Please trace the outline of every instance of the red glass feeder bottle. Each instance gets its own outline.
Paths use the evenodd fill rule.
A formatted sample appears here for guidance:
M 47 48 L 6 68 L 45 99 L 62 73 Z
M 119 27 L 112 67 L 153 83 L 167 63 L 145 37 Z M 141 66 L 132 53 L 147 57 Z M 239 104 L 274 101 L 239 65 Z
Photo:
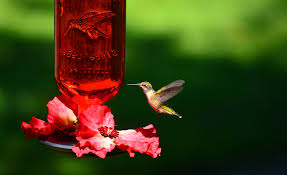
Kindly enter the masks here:
M 86 108 L 93 104 L 103 104 L 114 97 L 118 92 L 123 82 L 124 78 L 125 46 L 125 29 L 126 25 L 125 4 L 125 0 L 55 0 L 55 75 L 58 87 L 63 94 L 82 108 Z

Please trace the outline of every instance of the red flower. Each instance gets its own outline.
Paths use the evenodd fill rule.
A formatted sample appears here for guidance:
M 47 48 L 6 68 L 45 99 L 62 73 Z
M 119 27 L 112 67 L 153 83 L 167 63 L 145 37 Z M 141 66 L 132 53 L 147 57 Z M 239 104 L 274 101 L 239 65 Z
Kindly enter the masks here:
M 36 138 L 40 136 L 41 135 L 49 135 L 54 132 L 54 128 L 48 123 L 42 120 L 38 119 L 34 117 L 33 116 L 30 122 L 31 123 L 22 122 L 21 128 L 26 136 L 27 139 L 34 138 Z
M 152 125 L 134 130 L 130 130 L 118 131 L 114 130 L 114 118 L 110 110 L 107 106 L 93 106 L 87 110 L 88 111 L 83 112 L 79 119 L 79 126 L 80 126 L 77 137 L 78 143 L 74 147 L 73 145 L 73 150 L 79 158 L 84 154 L 92 153 L 102 158 L 105 158 L 107 153 L 110 152 L 117 146 L 119 149 L 128 151 L 132 158 L 136 152 L 144 153 L 153 157 L 154 158 L 160 154 L 161 150 L 158 146 L 159 146 L 159 139 L 156 135 L 156 131 Z
M 57 141 L 57 143 L 63 143 L 63 138 L 67 138 L 71 140 L 69 136 L 71 136 L 75 135 L 76 126 L 75 128 L 74 124 L 77 122 L 77 118 L 74 114 L 73 111 L 64 105 L 58 98 L 59 97 L 56 97 L 48 103 L 48 112 L 49 110 L 48 119 L 49 123 L 46 122 L 42 120 L 32 117 L 32 119 L 30 123 L 23 122 L 21 128 L 26 136 L 27 139 L 32 138 L 38 138 L 42 140 Z
M 148 125 L 148 126 L 141 128 L 140 128 L 133 130 L 127 130 L 119 131 L 119 137 L 116 138 L 116 143 L 118 148 L 122 150 L 126 150 L 129 153 L 130 157 L 134 157 L 136 151 L 137 152 L 145 154 L 146 154 L 154 158 L 156 158 L 161 152 L 161 148 L 159 148 L 159 137 L 157 137 L 156 131 L 153 125 Z
M 78 157 L 80 157 L 84 154 L 89 154 L 87 153 L 91 152 L 98 156 L 102 158 L 105 158 L 107 153 L 112 151 L 115 147 L 115 144 L 111 138 L 103 136 L 100 131 L 102 127 L 109 127 L 112 131 L 114 128 L 114 121 L 113 116 L 110 110 L 107 106 L 93 106 L 89 108 L 89 109 L 82 113 L 82 114 L 79 118 L 79 122 L 80 130 L 79 128 L 78 133 L 77 140 L 80 142 L 73 147 L 73 151 L 75 152 Z
M 30 123 L 23 122 L 21 128 L 24 132 L 27 138 L 37 138 L 40 140 L 47 140 L 51 142 L 62 144 L 69 143 L 78 143 L 71 148 L 79 158 L 84 154 L 92 153 L 102 158 L 106 157 L 107 153 L 112 151 L 116 147 L 121 150 L 127 151 L 131 157 L 134 157 L 135 152 L 146 154 L 154 158 L 160 155 L 161 150 L 159 147 L 159 138 L 157 137 L 156 130 L 152 124 L 142 128 L 118 131 L 114 129 L 115 125 L 114 118 L 109 107 L 105 106 L 93 106 L 81 113 L 79 118 L 76 117 L 72 110 L 67 107 L 58 97 L 56 97 L 47 104 L 49 112 L 48 117 L 48 122 L 33 117 Z
M 47 105 L 49 114 L 47 119 L 49 123 L 55 127 L 60 130 L 65 130 L 65 129 L 73 127 L 74 124 L 77 123 L 77 118 L 72 110 L 70 109 L 66 106 L 56 97 L 54 99 L 50 101 Z

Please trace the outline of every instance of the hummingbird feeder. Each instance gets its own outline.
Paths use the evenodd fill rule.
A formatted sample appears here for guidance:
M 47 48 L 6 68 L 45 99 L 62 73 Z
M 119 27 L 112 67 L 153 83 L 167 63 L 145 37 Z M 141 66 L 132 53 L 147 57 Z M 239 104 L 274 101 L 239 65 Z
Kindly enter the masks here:
M 125 44 L 126 22 L 126 5 L 125 0 L 55 0 L 55 76 L 58 87 L 62 94 L 47 103 L 48 111 L 47 122 L 33 117 L 29 123 L 23 122 L 21 127 L 27 139 L 36 138 L 46 145 L 52 148 L 63 151 L 73 151 L 78 158 L 86 154 L 92 154 L 104 159 L 107 154 L 115 150 L 127 151 L 132 158 L 137 152 L 149 155 L 154 158 L 160 155 L 161 151 L 159 147 L 159 138 L 153 125 L 150 125 L 136 129 L 120 130 L 116 130 L 114 120 L 114 116 L 111 112 L 110 108 L 104 105 L 108 101 L 114 97 L 119 91 L 124 81 L 125 63 Z

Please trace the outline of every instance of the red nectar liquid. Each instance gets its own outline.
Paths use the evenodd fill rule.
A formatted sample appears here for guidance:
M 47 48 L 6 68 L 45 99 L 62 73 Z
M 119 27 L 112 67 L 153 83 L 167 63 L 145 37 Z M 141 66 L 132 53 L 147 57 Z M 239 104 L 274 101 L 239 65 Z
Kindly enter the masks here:
M 125 41 L 125 0 L 55 0 L 55 73 L 57 84 L 61 92 L 75 103 L 85 108 L 92 104 L 103 104 L 115 96 L 118 92 L 124 80 Z

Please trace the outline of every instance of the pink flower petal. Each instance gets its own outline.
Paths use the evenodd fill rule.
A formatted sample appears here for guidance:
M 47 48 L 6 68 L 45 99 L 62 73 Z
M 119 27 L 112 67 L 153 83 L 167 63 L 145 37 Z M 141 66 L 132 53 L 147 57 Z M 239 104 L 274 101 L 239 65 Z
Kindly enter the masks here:
M 92 137 L 85 139 L 78 137 L 77 138 L 78 142 L 79 140 L 78 144 L 74 145 L 72 149 L 74 153 L 75 152 L 77 156 L 78 157 L 80 157 L 84 154 L 92 153 L 96 155 L 101 158 L 105 158 L 107 153 L 112 151 L 115 147 L 115 143 L 112 141 L 114 140 L 107 137 L 104 137 L 99 134 L 97 134 L 93 137 Z
M 22 122 L 21 128 L 26 136 L 27 139 L 34 138 L 36 138 L 40 136 L 41 135 L 48 135 L 54 132 L 54 128 L 48 123 L 42 120 L 38 119 L 34 117 L 33 116 L 30 122 L 31 123 Z
M 153 125 L 148 125 L 148 126 L 141 128 L 140 128 L 133 130 L 127 130 L 119 131 L 119 136 L 116 140 L 116 145 L 119 149 L 124 150 L 125 150 L 129 153 L 130 157 L 134 157 L 136 151 L 137 152 L 145 154 L 146 154 L 154 158 L 155 158 L 160 155 L 161 151 L 161 148 L 159 148 L 159 137 L 157 137 L 156 131 Z
M 77 144 L 73 147 L 73 151 L 76 153 L 77 157 L 81 157 L 84 154 L 92 153 L 102 158 L 105 158 L 107 153 L 112 151 L 115 147 L 115 144 L 112 138 L 102 136 L 99 131 L 99 127 L 104 126 L 109 127 L 113 129 L 114 127 L 114 117 L 111 112 L 110 110 L 111 109 L 106 106 L 102 106 L 98 105 L 99 106 L 93 106 L 88 109 L 81 114 L 79 118 L 79 129 L 77 135 L 78 144 Z
M 50 101 L 47 105 L 49 114 L 48 115 L 48 119 L 49 123 L 50 123 L 56 127 L 60 130 L 63 130 L 72 126 L 73 126 L 73 124 L 77 122 L 77 118 L 72 110 L 65 106 L 58 98 L 59 97 L 55 97 L 54 99 Z
M 111 128 L 114 129 L 114 125 L 115 125 L 114 121 L 114 117 L 111 112 L 110 108 L 106 106 L 102 106 L 98 105 L 99 106 L 93 106 L 91 107 L 81 114 L 79 121 L 80 129 L 82 133 L 87 132 L 98 132 L 98 128 L 102 126 L 106 126 Z

